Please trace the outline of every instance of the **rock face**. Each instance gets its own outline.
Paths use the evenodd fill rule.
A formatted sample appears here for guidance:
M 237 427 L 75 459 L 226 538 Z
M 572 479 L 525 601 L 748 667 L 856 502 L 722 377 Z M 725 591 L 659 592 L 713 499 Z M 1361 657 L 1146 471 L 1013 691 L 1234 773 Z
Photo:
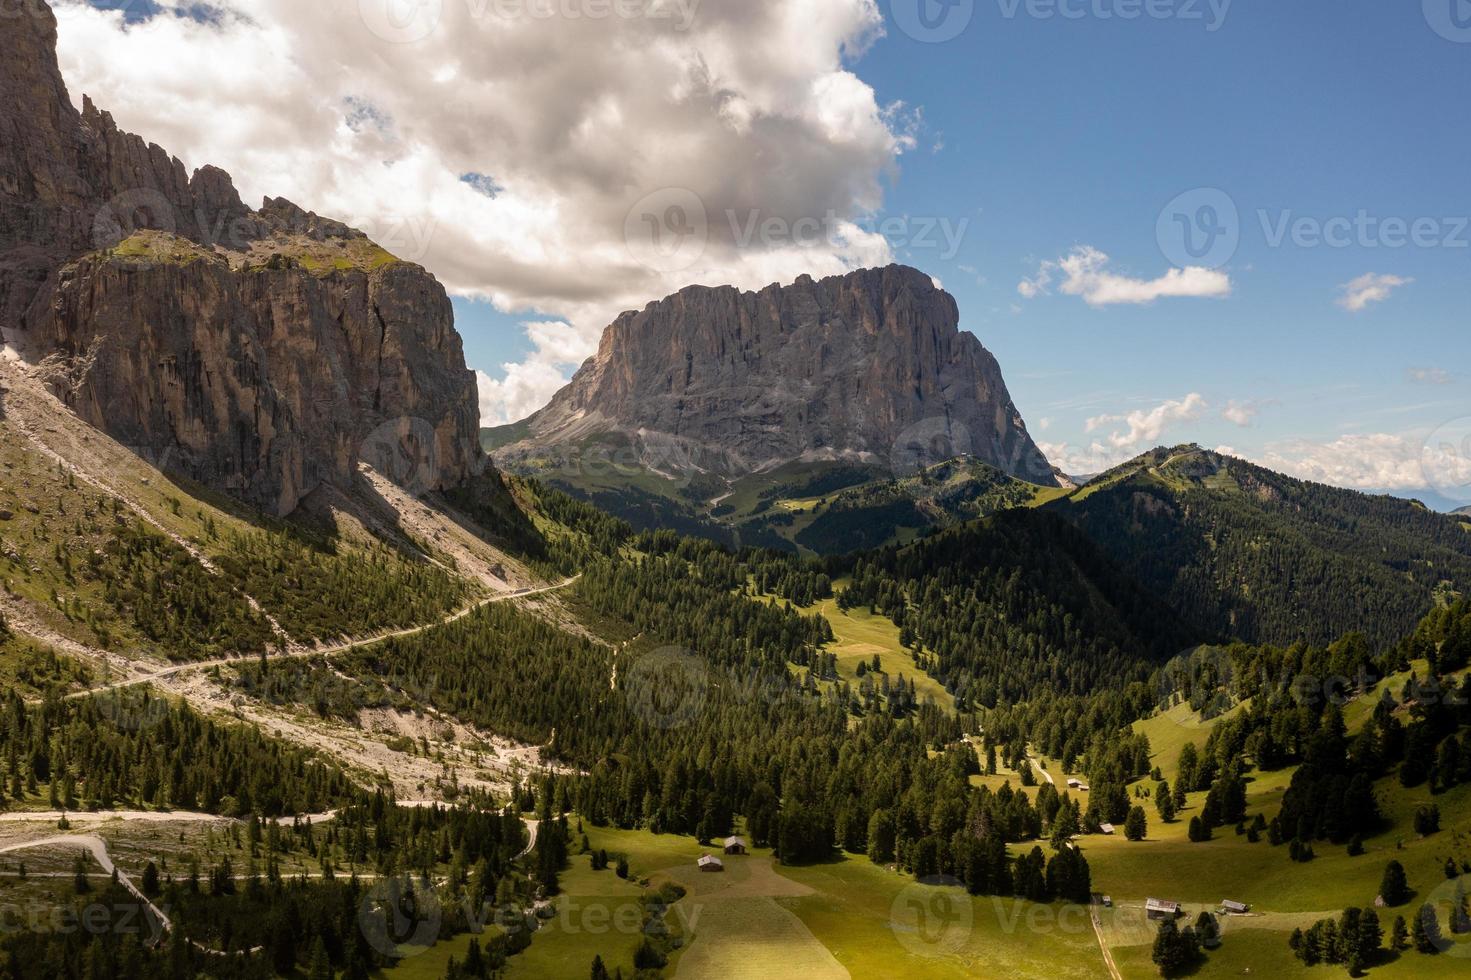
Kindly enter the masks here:
M 509 462 L 560 451 L 612 434 L 634 445 L 643 465 L 661 472 L 701 470 L 735 478 L 798 460 L 851 460 L 890 465 L 903 472 L 966 453 L 1032 483 L 1057 486 L 1054 472 L 1029 435 L 1009 395 L 996 360 L 973 335 L 959 330 L 958 304 L 928 276 L 911 268 L 892 266 L 744 293 L 732 288 L 690 287 L 639 312 L 625 313 L 604 332 L 599 351 L 547 407 L 525 423 L 526 438 L 496 453 Z
M 475 377 L 467 368 L 445 289 L 421 267 L 398 260 L 353 229 L 274 198 L 255 211 L 243 204 L 227 173 L 209 166 L 190 174 L 161 148 L 120 130 L 86 98 L 81 113 L 73 107 L 56 63 L 56 21 L 42 0 L 32 0 L 21 15 L 6 20 L 6 56 L 0 60 L 0 341 L 33 363 L 43 363 L 56 390 L 84 419 L 162 465 L 279 514 L 294 511 L 301 498 L 326 481 L 347 487 L 363 458 L 418 492 L 461 483 L 481 465 Z

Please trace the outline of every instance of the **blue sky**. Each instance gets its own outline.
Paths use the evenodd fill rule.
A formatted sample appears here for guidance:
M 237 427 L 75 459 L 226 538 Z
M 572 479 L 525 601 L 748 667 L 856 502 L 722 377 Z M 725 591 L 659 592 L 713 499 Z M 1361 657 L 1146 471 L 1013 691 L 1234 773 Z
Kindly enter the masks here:
M 214 161 L 232 172 L 246 197 L 278 193 L 361 226 L 398 253 L 424 263 L 451 288 L 470 364 L 482 372 L 483 413 L 522 416 L 547 398 L 618 309 L 640 306 L 688 282 L 759 284 L 891 256 L 932 273 L 958 298 L 963 322 L 998 356 L 1017 404 L 1054 462 L 1083 473 L 1156 444 L 1198 440 L 1306 477 L 1363 488 L 1451 490 L 1471 503 L 1471 197 L 1470 193 L 1471 0 L 689 0 L 690 23 L 653 33 L 632 22 L 486 17 L 478 0 L 360 0 L 355 14 L 284 0 L 91 0 L 56 0 L 63 9 L 62 56 L 67 79 L 194 165 Z M 791 218 L 838 205 L 843 220 L 892 233 L 861 248 L 772 253 L 727 242 L 720 262 L 656 277 L 632 262 L 623 219 L 639 195 L 671 186 L 698 189 L 717 220 L 728 202 Z M 730 116 L 700 115 L 687 72 L 692 57 L 707 65 L 718 90 L 737 94 L 747 129 L 732 143 Z M 1184 253 L 1176 214 L 1196 228 L 1209 216 L 1235 247 L 1206 256 Z M 1464 481 L 1423 475 L 1425 444 L 1454 447 Z M 498 193 L 482 196 L 459 178 L 483 173 Z M 1339 227 L 1349 232 L 1337 248 L 1310 236 Z M 430 16 L 424 23 L 386 17 L 378 7 Z M 1391 247 L 1418 222 L 1420 242 Z M 194 17 L 155 17 L 160 7 L 188 10 Z M 366 106 L 379 126 L 353 125 Z

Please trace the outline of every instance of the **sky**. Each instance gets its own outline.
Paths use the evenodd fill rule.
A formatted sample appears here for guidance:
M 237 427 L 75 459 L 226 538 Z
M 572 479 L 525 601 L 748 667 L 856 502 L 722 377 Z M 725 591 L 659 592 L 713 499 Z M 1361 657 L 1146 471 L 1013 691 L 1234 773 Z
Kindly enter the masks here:
M 1471 111 L 1471 0 L 456 0 L 217 0 L 60 0 L 61 57 L 68 84 L 194 167 L 210 162 L 231 171 L 247 202 L 275 194 L 359 226 L 401 257 L 425 264 L 451 291 L 487 426 L 517 420 L 542 406 L 589 354 L 609 320 L 692 283 L 749 287 L 898 261 L 924 269 L 958 299 L 963 325 L 997 355 L 1019 409 L 1052 462 L 1073 474 L 1093 473 L 1156 445 L 1192 441 L 1324 483 L 1422 496 L 1439 506 L 1471 504 Z

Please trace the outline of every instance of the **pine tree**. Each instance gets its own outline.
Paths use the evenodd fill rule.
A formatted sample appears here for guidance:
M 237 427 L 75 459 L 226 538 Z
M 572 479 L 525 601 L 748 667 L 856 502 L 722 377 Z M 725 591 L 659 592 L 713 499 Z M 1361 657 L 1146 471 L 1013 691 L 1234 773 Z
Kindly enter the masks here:
M 1209 949 L 1214 948 L 1220 944 L 1220 926 L 1215 916 L 1210 911 L 1202 911 L 1197 918 L 1195 925 L 1195 934 L 1200 944 Z
M 1190 967 L 1199 957 L 1199 948 L 1197 940 L 1193 933 L 1180 931 L 1176 922 L 1172 918 L 1161 922 L 1153 947 L 1152 959 L 1158 968 L 1161 976 L 1168 978 L 1178 976 Z
M 153 897 L 159 895 L 159 873 L 156 865 L 150 860 L 145 867 L 141 880 L 141 890 L 146 896 Z
M 1471 932 L 1471 910 L 1468 910 L 1468 899 L 1463 880 L 1457 879 L 1455 896 L 1450 915 L 1450 928 L 1452 933 L 1461 934 Z
M 1125 836 L 1132 841 L 1143 841 L 1147 834 L 1147 819 L 1144 809 L 1139 806 L 1133 806 L 1129 812 L 1125 826 Z
M 1371 908 L 1367 908 L 1362 911 L 1359 924 L 1358 951 L 1363 962 L 1368 963 L 1373 961 L 1380 952 L 1383 941 L 1383 931 L 1377 912 Z
M 1422 954 L 1438 954 L 1443 941 L 1434 907 L 1427 903 L 1421 906 L 1414 919 L 1411 929 L 1411 938 L 1414 948 Z
M 1393 907 L 1402 905 L 1409 901 L 1410 896 L 1406 873 L 1401 863 L 1396 860 L 1391 860 L 1387 865 L 1381 881 L 1380 894 L 1386 905 Z
M 1409 942 L 1407 925 L 1403 916 L 1397 916 L 1392 925 L 1390 939 L 1390 949 L 1396 952 L 1401 952 L 1407 949 Z
M 600 955 L 596 955 L 593 961 L 591 969 L 591 980 L 609 980 L 609 974 Z
M 1176 809 L 1168 782 L 1161 780 L 1156 786 L 1153 794 L 1157 811 L 1162 821 L 1168 824 L 1174 820 L 1176 813 Z
M 322 937 L 318 935 L 314 941 L 310 958 L 308 970 L 309 980 L 333 980 L 334 972 Z

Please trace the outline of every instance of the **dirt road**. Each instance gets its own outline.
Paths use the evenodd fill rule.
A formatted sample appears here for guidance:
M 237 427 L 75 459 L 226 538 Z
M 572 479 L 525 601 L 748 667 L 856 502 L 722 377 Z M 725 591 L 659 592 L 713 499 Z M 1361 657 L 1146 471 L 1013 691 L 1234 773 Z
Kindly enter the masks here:
M 433 623 L 383 633 L 370 637 L 276 654 L 267 658 L 268 662 L 295 659 L 307 659 L 344 653 L 382 643 L 392 639 L 409 637 L 456 622 L 491 604 L 529 598 L 566 589 L 581 578 L 579 574 L 558 584 L 535 589 L 494 595 L 481 600 Z M 67 695 L 67 699 L 81 699 L 100 693 L 142 685 L 198 671 L 250 662 L 251 658 L 234 657 L 179 664 L 136 677 Z

